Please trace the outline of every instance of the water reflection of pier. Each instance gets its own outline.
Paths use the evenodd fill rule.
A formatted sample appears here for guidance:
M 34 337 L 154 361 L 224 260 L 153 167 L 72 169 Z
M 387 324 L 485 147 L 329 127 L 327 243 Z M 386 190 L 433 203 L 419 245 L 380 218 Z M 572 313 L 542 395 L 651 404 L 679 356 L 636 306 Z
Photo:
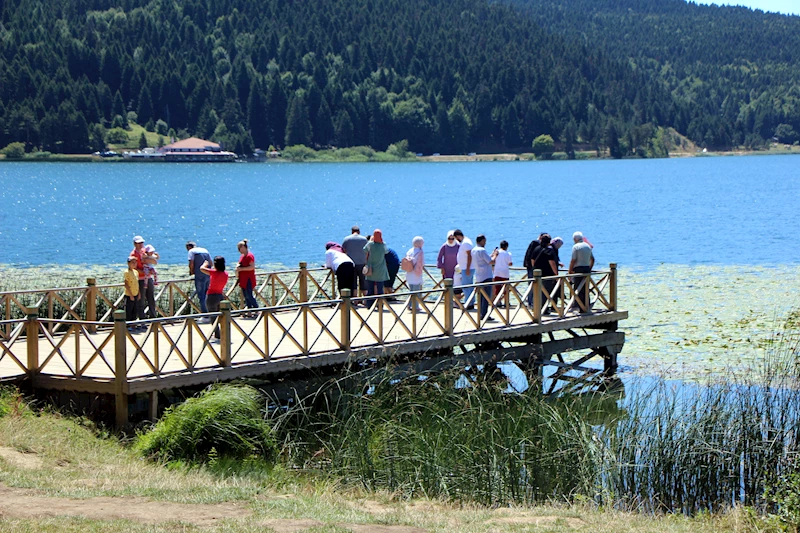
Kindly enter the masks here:
M 191 280 L 162 281 L 157 290 L 158 319 L 140 321 L 146 332 L 130 333 L 124 320 L 121 285 L 97 285 L 89 279 L 86 286 L 0 293 L 0 305 L 6 315 L 0 323 L 0 379 L 21 382 L 35 389 L 114 395 L 118 425 L 128 422 L 129 405 L 137 394 L 148 394 L 150 415 L 157 415 L 158 391 L 243 378 L 268 379 L 357 365 L 413 364 L 418 371 L 453 365 L 484 365 L 512 361 L 529 368 L 547 366 L 552 390 L 567 383 L 584 388 L 593 376 L 607 377 L 615 372 L 625 335 L 616 328 L 628 313 L 617 308 L 617 265 L 590 274 L 560 275 L 552 278 L 514 279 L 500 284 L 504 289 L 495 296 L 489 285 L 475 284 L 475 309 L 486 298 L 489 312 L 483 318 L 455 296 L 451 281 L 428 276 L 429 289 L 410 293 L 403 282 L 394 297 L 352 298 L 346 290 L 338 296 L 334 277 L 325 269 L 307 269 L 302 262 L 299 270 L 261 273 L 256 294 L 262 307 L 254 312 L 238 308 L 236 288 L 232 286 L 220 312 L 201 315 L 191 297 Z M 219 343 L 211 338 L 216 326 L 222 329 Z M 533 305 L 525 306 L 530 294 Z

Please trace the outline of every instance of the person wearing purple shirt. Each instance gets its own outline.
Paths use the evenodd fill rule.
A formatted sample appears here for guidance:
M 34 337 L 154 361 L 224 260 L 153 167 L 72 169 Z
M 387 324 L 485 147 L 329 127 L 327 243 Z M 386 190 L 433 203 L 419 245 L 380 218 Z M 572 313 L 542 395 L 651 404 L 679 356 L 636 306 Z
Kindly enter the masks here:
M 446 242 L 440 248 L 437 260 L 437 268 L 441 269 L 442 275 L 442 279 L 453 279 L 455 274 L 455 270 L 457 263 L 457 259 L 459 248 L 459 244 L 456 240 L 453 231 L 449 231 Z

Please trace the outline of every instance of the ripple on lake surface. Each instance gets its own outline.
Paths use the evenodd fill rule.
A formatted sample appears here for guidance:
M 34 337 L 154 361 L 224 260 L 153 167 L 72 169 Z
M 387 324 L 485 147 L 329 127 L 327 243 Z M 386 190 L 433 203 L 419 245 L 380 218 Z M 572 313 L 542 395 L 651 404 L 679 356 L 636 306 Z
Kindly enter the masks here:
M 158 248 L 165 263 L 185 262 L 184 244 L 189 238 L 231 261 L 238 258 L 235 243 L 249 237 L 257 261 L 296 265 L 300 261 L 322 263 L 325 241 L 343 239 L 352 224 L 360 224 L 365 232 L 380 226 L 388 244 L 400 252 L 408 248 L 414 235 L 424 236 L 429 258 L 434 256 L 449 230 L 458 227 L 472 237 L 485 232 L 492 248 L 506 238 L 516 261 L 520 260 L 529 241 L 543 230 L 568 239 L 574 230 L 582 230 L 596 246 L 597 261 L 652 267 L 662 263 L 701 264 L 797 264 L 799 256 L 785 245 L 794 240 L 800 221 L 797 199 L 800 195 L 800 159 L 791 155 L 657 160 L 464 163 L 272 164 L 222 165 L 204 164 L 0 163 L 0 262 L 8 264 L 81 263 L 107 264 L 122 262 L 131 249 L 132 236 L 139 234 Z

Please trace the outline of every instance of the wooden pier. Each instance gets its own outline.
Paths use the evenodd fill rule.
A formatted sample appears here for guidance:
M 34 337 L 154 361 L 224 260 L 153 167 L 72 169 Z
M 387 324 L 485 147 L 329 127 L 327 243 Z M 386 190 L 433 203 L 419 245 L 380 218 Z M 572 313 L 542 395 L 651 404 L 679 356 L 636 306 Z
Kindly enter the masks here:
M 121 285 L 98 286 L 90 278 L 86 286 L 0 293 L 0 307 L 5 315 L 0 322 L 0 381 L 25 382 L 34 389 L 57 390 L 114 395 L 117 425 L 127 424 L 129 396 L 149 392 L 151 417 L 157 413 L 157 391 L 249 377 L 269 377 L 305 369 L 319 369 L 369 361 L 466 359 L 473 361 L 508 360 L 554 365 L 557 377 L 572 370 L 613 375 L 625 335 L 616 328 L 628 313 L 617 308 L 617 272 L 614 263 L 606 270 L 543 279 L 537 270 L 533 279 L 518 279 L 492 284 L 477 284 L 470 302 L 459 301 L 450 280 L 440 280 L 428 273 L 426 283 L 432 288 L 410 293 L 401 278 L 399 291 L 390 297 L 353 298 L 346 289 L 338 296 L 334 277 L 326 269 L 308 269 L 303 262 L 298 270 L 260 273 L 256 296 L 263 307 L 256 310 L 237 309 L 237 287 L 230 286 L 220 312 L 200 314 L 191 296 L 192 280 L 172 280 L 158 284 L 156 293 L 160 318 L 125 324 Z M 480 299 L 487 299 L 488 314 L 479 317 Z M 130 325 L 145 326 L 146 331 L 135 333 L 128 331 Z M 585 365 L 594 358 L 602 361 L 602 368 Z M 221 337 L 218 342 L 211 333 L 219 326 Z M 491 289 L 496 286 L 504 287 L 496 297 Z

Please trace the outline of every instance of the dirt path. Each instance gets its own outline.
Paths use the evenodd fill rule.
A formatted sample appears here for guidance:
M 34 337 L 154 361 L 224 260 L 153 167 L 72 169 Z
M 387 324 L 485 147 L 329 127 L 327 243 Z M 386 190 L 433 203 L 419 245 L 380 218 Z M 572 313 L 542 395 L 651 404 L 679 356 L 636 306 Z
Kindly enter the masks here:
M 212 528 L 221 524 L 222 519 L 235 520 L 250 518 L 253 514 L 246 504 L 239 502 L 220 504 L 183 504 L 154 501 L 138 497 L 97 497 L 81 499 L 42 496 L 31 490 L 11 488 L 0 485 L 0 521 L 4 518 L 38 519 L 58 517 L 79 517 L 97 520 L 128 520 L 139 523 L 156 524 L 175 522 L 194 525 L 201 528 Z M 310 528 L 325 526 L 323 522 L 310 519 L 274 519 L 260 522 L 258 526 L 269 528 L 277 533 L 294 533 L 304 531 Z M 413 527 L 366 524 L 343 524 L 336 524 L 355 533 L 426 533 L 423 529 Z
M 167 522 L 182 522 L 194 524 L 200 527 L 211 527 L 224 519 L 239 519 L 249 517 L 252 511 L 243 504 L 237 502 L 210 505 L 182 504 L 154 501 L 137 497 L 99 497 L 80 499 L 41 496 L 32 491 L 0 486 L 0 518 L 7 517 L 32 519 L 65 516 L 77 516 L 99 520 L 129 520 L 141 523 L 153 524 Z

